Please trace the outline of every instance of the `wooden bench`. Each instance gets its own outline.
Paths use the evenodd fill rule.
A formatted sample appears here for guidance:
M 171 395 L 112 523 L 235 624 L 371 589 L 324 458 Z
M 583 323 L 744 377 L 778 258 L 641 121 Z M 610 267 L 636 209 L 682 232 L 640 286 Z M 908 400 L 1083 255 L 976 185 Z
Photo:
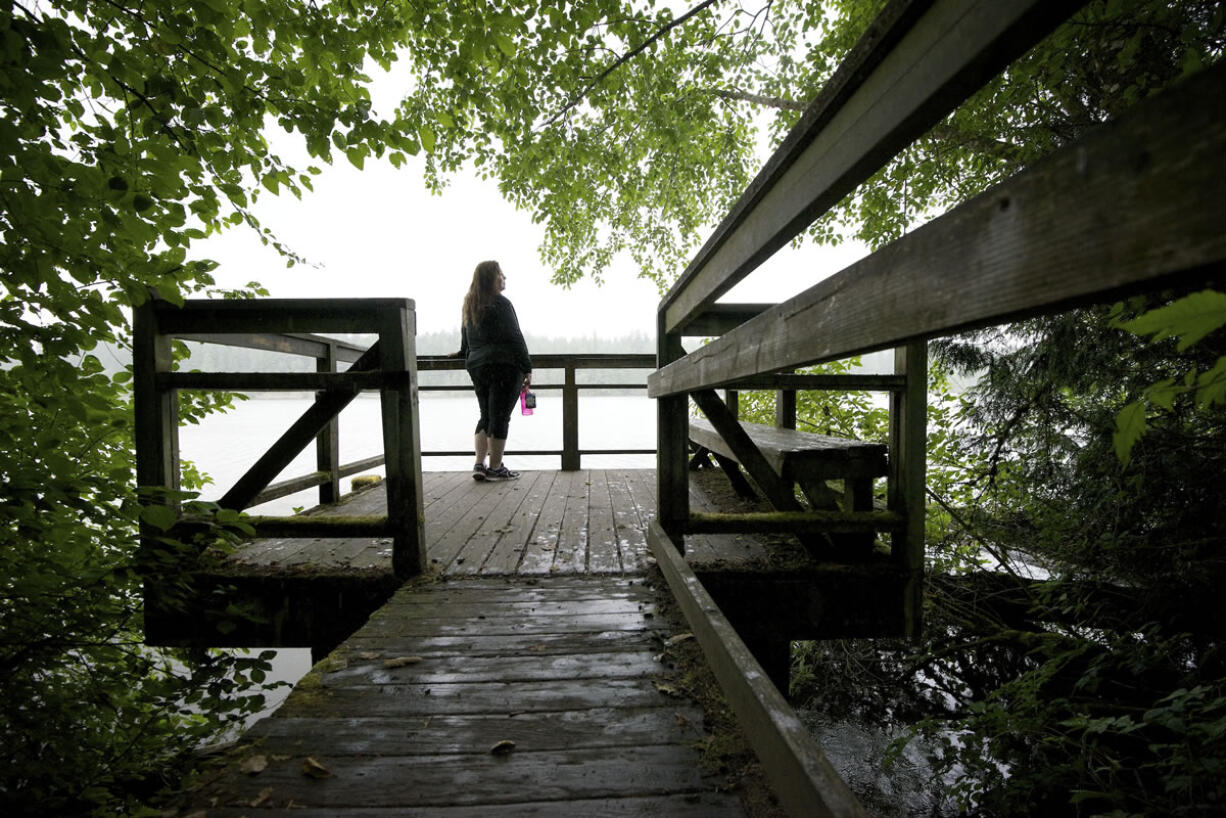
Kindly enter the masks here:
M 741 427 L 761 453 L 774 473 L 786 487 L 798 486 L 814 510 L 839 510 L 845 512 L 868 512 L 874 509 L 873 480 L 888 475 L 888 448 L 885 444 L 865 442 L 740 421 Z M 747 486 L 735 464 L 739 462 L 737 455 L 709 421 L 699 418 L 689 418 L 689 437 L 691 442 L 714 455 L 739 491 L 743 492 Z M 871 546 L 873 536 L 843 534 L 836 538 L 843 545 Z M 833 490 L 826 481 L 842 481 L 842 491 Z
M 829 507 L 828 490 L 823 491 L 825 480 L 840 480 L 845 482 L 845 510 L 871 510 L 872 480 L 888 474 L 887 445 L 865 442 L 746 422 L 740 424 L 780 478 L 799 485 L 808 497 L 811 491 L 823 499 L 809 498 L 815 508 Z M 707 420 L 699 418 L 690 418 L 689 439 L 699 446 L 736 462 L 737 456 Z

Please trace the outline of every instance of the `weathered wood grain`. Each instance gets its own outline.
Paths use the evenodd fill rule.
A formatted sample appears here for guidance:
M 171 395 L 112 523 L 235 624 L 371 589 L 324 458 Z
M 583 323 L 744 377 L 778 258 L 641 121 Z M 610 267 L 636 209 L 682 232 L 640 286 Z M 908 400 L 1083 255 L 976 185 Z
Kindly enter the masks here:
M 523 656 L 496 656 L 412 655 L 414 663 L 388 669 L 384 664 L 397 658 L 361 659 L 351 655 L 346 666 L 324 674 L 322 685 L 326 689 L 338 684 L 355 685 L 421 684 L 471 684 L 479 682 L 501 682 L 633 678 L 647 676 L 664 670 L 652 651 L 599 651 L 588 649 L 581 652 L 562 654 L 529 653 Z
M 481 573 L 485 575 L 516 574 L 538 520 L 540 510 L 553 488 L 559 472 L 545 471 L 537 474 L 536 478 L 526 487 L 524 499 L 509 523 L 510 530 L 498 540 L 482 566 Z
M 569 495 L 573 481 L 578 472 L 558 472 L 555 477 L 549 494 L 540 508 L 532 534 L 526 543 L 523 555 L 518 571 L 523 574 L 548 574 L 553 565 Z
M 605 472 L 605 479 L 612 515 L 612 535 L 615 541 L 619 559 L 624 571 L 632 573 L 642 570 L 645 545 L 645 526 L 640 517 L 623 474 Z M 637 545 L 641 539 L 643 546 Z
M 614 512 L 607 474 L 605 471 L 589 471 L 588 485 L 587 536 L 588 549 L 587 572 L 593 574 L 619 574 L 623 570 L 621 553 L 614 521 Z
M 569 571 L 581 580 L 589 572 L 630 575 L 642 572 L 648 558 L 645 528 L 655 516 L 655 471 L 633 470 L 587 470 L 578 472 L 528 471 L 519 481 L 485 484 L 472 480 L 468 472 L 428 472 L 423 475 L 423 505 L 426 521 L 428 556 L 433 567 L 445 575 L 512 576 L 520 574 L 559 577 Z M 389 538 L 262 539 L 242 545 L 229 560 L 236 569 L 270 569 L 377 570 L 391 566 Z M 724 559 L 745 560 L 762 548 L 751 538 L 690 536 L 705 560 Z M 362 516 L 383 511 L 386 501 L 381 486 L 345 496 L 339 505 L 307 511 L 304 516 L 329 514 Z M 556 565 L 554 553 L 560 537 L 587 538 L 586 559 L 582 566 L 572 551 L 568 561 Z M 578 514 L 582 504 L 572 497 L 578 479 L 587 498 L 585 519 Z M 563 528 L 568 503 L 573 504 L 573 528 Z
M 688 793 L 683 795 L 525 802 L 505 805 L 485 804 L 474 806 L 448 806 L 372 808 L 331 807 L 318 809 L 295 804 L 292 813 L 297 818 L 482 818 L 549 818 L 650 818 L 738 818 L 744 815 L 743 810 L 726 796 L 703 793 Z M 245 818 L 253 813 L 248 807 L 222 808 L 208 810 L 208 818 Z
M 503 756 L 488 754 L 397 757 L 313 756 L 333 774 L 321 781 L 305 777 L 301 772 L 302 757 L 269 760 L 268 768 L 258 776 L 229 779 L 227 788 L 217 794 L 230 805 L 248 804 L 269 786 L 298 803 L 313 806 L 432 806 L 516 803 L 532 792 L 535 800 L 563 800 L 655 795 L 713 790 L 715 784 L 704 779 L 694 753 L 678 753 L 674 747 L 649 746 L 544 752 L 515 751 Z M 270 798 L 272 808 L 284 807 L 286 802 Z
M 613 630 L 564 633 L 508 634 L 498 633 L 480 633 L 457 636 L 397 636 L 356 634 L 346 642 L 347 649 L 340 654 L 345 662 L 359 654 L 372 654 L 381 661 L 403 656 L 460 655 L 469 656 L 540 655 L 567 654 L 586 649 L 603 652 L 657 650 L 667 634 L 651 630 Z
M 511 538 L 517 533 L 516 521 L 523 506 L 533 494 L 533 489 L 544 473 L 540 472 L 525 472 L 521 478 L 497 493 L 492 493 L 477 500 L 487 508 L 488 512 L 479 526 L 463 544 L 450 566 L 445 566 L 449 573 L 457 575 L 475 574 L 481 571 L 485 563 L 497 545 L 504 537 Z M 492 487 L 480 485 L 475 491 Z
M 768 371 L 787 369 L 1073 306 L 1109 300 L 1136 290 L 1203 283 L 1226 258 L 1226 231 L 1222 231 L 1222 179 L 1226 177 L 1226 67 L 1219 64 L 1167 90 L 1046 159 L 687 356 L 649 376 L 649 395 L 659 397 L 727 384 Z
M 338 755 L 436 755 L 487 754 L 495 743 L 506 738 L 515 742 L 518 749 L 540 752 L 699 741 L 702 737 L 702 711 L 680 701 L 677 705 L 648 708 L 610 708 L 512 715 L 503 714 L 443 715 L 402 721 L 390 726 L 383 718 L 341 718 L 264 719 L 250 732 L 250 739 L 275 739 L 279 751 L 292 753 Z
M 500 594 L 480 593 L 480 604 L 473 603 L 474 590 L 460 590 L 455 594 L 439 594 L 439 598 L 428 603 L 412 604 L 389 603 L 386 607 L 387 615 L 402 623 L 423 619 L 446 619 L 465 620 L 486 615 L 483 606 L 494 605 L 502 615 L 542 617 L 553 616 L 569 617 L 597 614 L 631 614 L 654 609 L 654 605 L 640 599 L 628 598 L 621 594 L 581 599 L 564 598 L 547 600 L 513 601 Z
M 311 332 L 368 332 L 371 328 L 371 315 L 386 311 L 414 310 L 415 301 L 404 298 L 364 298 L 278 299 L 263 298 L 247 300 L 188 300 L 180 308 L 161 301 L 155 304 L 160 330 L 169 335 L 225 335 L 249 333 L 273 334 Z
M 883 444 L 846 439 L 740 421 L 739 424 L 759 450 L 775 473 L 786 480 L 807 479 L 818 480 L 854 477 L 881 477 L 887 474 L 887 447 Z M 690 438 L 700 445 L 733 458 L 737 455 L 709 422 L 695 417 L 690 424 Z
M 867 818 L 867 814 L 823 754 L 780 692 L 773 686 L 760 665 L 659 525 L 653 523 L 648 533 L 651 548 L 724 693 L 788 813 L 797 816 L 842 816 L 846 818 Z
M 845 196 L 966 97 L 1083 4 L 1069 0 L 942 0 L 926 3 L 894 1 L 885 8 L 700 251 L 661 304 L 665 320 L 660 333 L 677 331 Z
M 429 635 L 433 634 L 449 636 L 491 632 L 513 634 L 627 630 L 634 630 L 651 626 L 651 618 L 641 613 L 618 613 L 576 614 L 566 617 L 539 617 L 524 619 L 495 621 L 490 614 L 475 614 L 465 619 L 453 618 L 444 619 L 430 618 L 407 620 L 391 619 L 386 617 L 372 616 L 370 624 L 372 633 L 387 636 Z
M 418 580 L 403 587 L 349 640 L 319 664 L 276 714 L 254 727 L 218 777 L 196 795 L 211 815 L 228 808 L 252 815 L 292 808 L 295 813 L 431 815 L 501 815 L 742 816 L 742 808 L 699 763 L 698 747 L 704 739 L 702 710 L 678 695 L 679 684 L 662 641 L 673 626 L 652 614 L 659 594 L 638 578 L 568 576 Z M 316 778 L 302 773 L 307 756 L 327 772 Z M 260 771 L 243 773 L 243 762 L 258 755 Z M 466 636 L 448 632 L 458 622 L 474 630 Z M 509 744 L 506 753 L 490 752 L 498 744 Z M 610 617 L 618 618 L 619 628 L 608 628 Z
M 588 499 L 590 484 L 587 471 L 572 471 L 566 497 L 566 502 L 554 550 L 554 560 L 550 570 L 557 573 L 586 573 L 588 550 Z

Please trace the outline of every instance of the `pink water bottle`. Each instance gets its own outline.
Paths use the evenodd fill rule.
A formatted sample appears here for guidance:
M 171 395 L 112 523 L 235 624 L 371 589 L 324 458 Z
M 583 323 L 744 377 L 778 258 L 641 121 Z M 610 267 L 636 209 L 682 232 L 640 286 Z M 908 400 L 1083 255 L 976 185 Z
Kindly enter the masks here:
M 526 388 L 521 393 L 520 398 L 521 414 L 525 416 L 529 416 L 533 414 L 536 403 L 535 395 Z

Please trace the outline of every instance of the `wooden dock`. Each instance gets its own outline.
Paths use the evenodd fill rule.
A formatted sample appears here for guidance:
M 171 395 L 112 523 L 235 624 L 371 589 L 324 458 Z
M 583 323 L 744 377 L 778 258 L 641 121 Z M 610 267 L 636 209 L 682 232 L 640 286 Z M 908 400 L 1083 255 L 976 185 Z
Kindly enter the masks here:
M 721 775 L 703 769 L 701 749 L 706 738 L 703 711 L 687 697 L 675 655 L 690 638 L 683 622 L 667 609 L 668 587 L 649 584 L 645 529 L 655 511 L 653 471 L 526 472 L 518 482 L 479 483 L 465 473 L 426 474 L 426 524 L 432 573 L 406 584 L 355 633 L 314 667 L 275 714 L 257 724 L 192 799 L 191 809 L 208 816 L 250 815 L 289 808 L 301 816 L 590 816 L 744 816 L 739 795 L 725 791 Z M 390 565 L 389 543 L 378 541 L 273 541 L 252 544 L 235 557 L 244 566 L 301 568 L 311 563 L 368 570 Z M 342 509 L 364 515 L 383 502 L 379 490 L 354 494 Z
M 647 559 L 646 527 L 656 512 L 655 471 L 649 469 L 591 470 L 571 471 L 524 471 L 520 480 L 494 483 L 474 481 L 468 472 L 428 472 L 423 475 L 425 526 L 430 569 L 448 576 L 497 575 L 641 574 Z M 234 567 L 361 571 L 390 570 L 391 540 L 385 538 L 325 539 L 264 539 L 246 545 L 231 558 Z M 756 539 L 735 535 L 693 536 L 686 542 L 690 561 L 698 565 L 716 560 L 750 562 L 763 558 L 766 552 Z M 381 485 L 346 497 L 339 506 L 317 509 L 304 513 L 359 516 L 383 514 L 386 500 Z M 690 491 L 696 509 L 714 508 L 697 485 Z

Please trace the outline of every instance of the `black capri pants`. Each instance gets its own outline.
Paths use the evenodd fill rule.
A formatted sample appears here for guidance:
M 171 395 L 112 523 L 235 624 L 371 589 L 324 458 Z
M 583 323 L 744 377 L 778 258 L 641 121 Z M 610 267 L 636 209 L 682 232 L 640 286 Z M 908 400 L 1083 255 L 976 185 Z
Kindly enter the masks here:
M 484 432 L 490 437 L 502 440 L 507 439 L 511 415 L 522 387 L 524 375 L 516 367 L 500 364 L 485 364 L 469 371 L 479 405 L 480 417 L 474 433 Z

